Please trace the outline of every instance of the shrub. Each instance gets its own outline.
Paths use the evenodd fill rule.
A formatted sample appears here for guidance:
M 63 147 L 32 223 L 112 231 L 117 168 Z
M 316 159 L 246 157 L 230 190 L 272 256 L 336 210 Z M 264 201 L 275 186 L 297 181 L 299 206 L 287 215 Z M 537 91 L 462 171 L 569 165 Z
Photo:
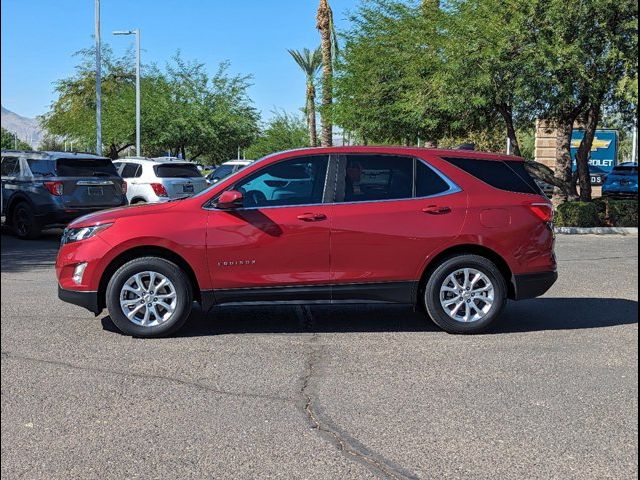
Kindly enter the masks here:
M 555 222 L 556 226 L 577 227 L 583 227 L 585 228 L 603 226 L 618 227 L 638 227 L 638 200 L 617 200 L 603 197 L 595 199 L 591 203 L 581 202 L 567 202 L 559 206 L 556 213 Z
M 601 222 L 598 213 L 598 208 L 594 202 L 565 202 L 558 207 L 555 218 L 555 225 L 562 227 L 576 227 L 589 228 L 601 226 Z
M 604 214 L 601 218 L 604 224 L 616 227 L 638 227 L 638 200 L 620 200 L 606 199 L 602 201 L 598 203 L 604 203 L 605 207 Z

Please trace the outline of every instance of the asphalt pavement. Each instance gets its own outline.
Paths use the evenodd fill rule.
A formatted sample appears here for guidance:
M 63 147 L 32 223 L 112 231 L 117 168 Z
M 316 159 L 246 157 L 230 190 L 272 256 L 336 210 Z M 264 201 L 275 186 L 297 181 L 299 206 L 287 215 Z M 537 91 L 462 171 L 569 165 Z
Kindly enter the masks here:
M 38 241 L 22 242 L 3 232 L 1 288 L 1 388 L 2 478 L 52 479 L 73 478 L 299 478 L 330 479 L 391 478 L 547 478 L 567 479 L 638 478 L 638 236 L 558 236 L 559 281 L 544 298 L 509 304 L 503 317 L 486 335 L 456 336 L 443 333 L 409 308 L 372 306 L 252 307 L 215 308 L 210 316 L 196 315 L 177 337 L 154 340 L 135 339 L 118 334 L 108 316 L 98 316 L 58 300 L 53 265 L 60 234 L 54 231 Z

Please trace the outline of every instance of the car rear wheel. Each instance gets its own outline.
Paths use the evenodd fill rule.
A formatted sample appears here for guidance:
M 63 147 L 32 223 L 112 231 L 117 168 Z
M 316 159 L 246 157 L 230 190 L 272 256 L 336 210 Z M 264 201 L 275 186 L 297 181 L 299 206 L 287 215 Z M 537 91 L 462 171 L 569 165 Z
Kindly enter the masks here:
M 12 224 L 17 237 L 23 239 L 35 239 L 41 235 L 41 230 L 32 208 L 27 202 L 21 202 L 13 209 Z
M 123 333 L 138 337 L 156 337 L 170 335 L 182 327 L 188 318 L 192 308 L 193 294 L 189 279 L 183 270 L 170 261 L 155 257 L 143 257 L 131 261 L 120 267 L 109 281 L 106 292 L 106 302 L 109 313 L 113 322 Z
M 505 306 L 507 297 L 507 289 L 505 279 L 493 262 L 481 256 L 464 254 L 448 258 L 438 265 L 431 275 L 426 284 L 424 295 L 425 306 L 428 314 L 435 323 L 447 332 L 460 334 L 477 333 L 483 330 L 497 318 L 499 317 Z

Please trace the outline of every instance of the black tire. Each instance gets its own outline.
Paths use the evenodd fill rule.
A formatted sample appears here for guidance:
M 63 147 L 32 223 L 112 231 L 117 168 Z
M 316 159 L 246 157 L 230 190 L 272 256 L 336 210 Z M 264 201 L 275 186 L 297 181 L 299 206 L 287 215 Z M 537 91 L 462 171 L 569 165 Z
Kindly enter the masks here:
M 31 206 L 26 202 L 22 201 L 13 208 L 11 221 L 15 233 L 18 238 L 28 240 L 35 239 L 41 236 L 41 228 Z
M 504 277 L 493 262 L 482 256 L 466 254 L 449 257 L 443 260 L 433 271 L 427 280 L 424 292 L 424 303 L 428 315 L 438 326 L 448 333 L 461 334 L 479 333 L 485 329 L 500 316 L 506 304 L 508 292 Z M 465 322 L 452 318 L 445 310 L 440 301 L 440 291 L 445 281 L 452 273 L 465 268 L 472 268 L 481 272 L 489 279 L 494 289 L 494 298 L 492 306 L 481 319 L 471 322 Z
M 137 337 L 149 338 L 167 336 L 175 332 L 182 327 L 187 320 L 191 312 L 193 301 L 193 295 L 191 283 L 185 272 L 175 264 L 162 258 L 154 257 L 142 257 L 129 261 L 118 269 L 109 281 L 106 291 L 106 306 L 113 322 L 122 333 Z M 120 293 L 126 281 L 136 274 L 148 271 L 163 274 L 173 285 L 176 293 L 175 308 L 170 317 L 162 324 L 151 326 L 145 326 L 134 323 L 125 314 L 120 305 Z

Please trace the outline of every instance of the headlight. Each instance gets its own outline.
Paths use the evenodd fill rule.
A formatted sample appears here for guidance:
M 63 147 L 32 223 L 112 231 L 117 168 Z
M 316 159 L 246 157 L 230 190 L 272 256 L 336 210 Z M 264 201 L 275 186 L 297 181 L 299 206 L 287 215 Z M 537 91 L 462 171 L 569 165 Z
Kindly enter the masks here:
M 61 241 L 62 245 L 79 241 L 84 240 L 90 238 L 94 236 L 100 232 L 108 228 L 113 225 L 113 223 L 99 225 L 76 228 L 65 228 Z

